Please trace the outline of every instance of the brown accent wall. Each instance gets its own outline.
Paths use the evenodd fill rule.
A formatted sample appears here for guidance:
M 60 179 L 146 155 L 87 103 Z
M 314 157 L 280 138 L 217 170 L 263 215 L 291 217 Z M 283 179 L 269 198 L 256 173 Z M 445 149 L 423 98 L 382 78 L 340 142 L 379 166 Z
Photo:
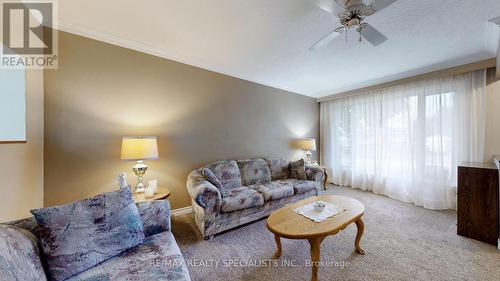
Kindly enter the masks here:
M 257 157 L 279 157 L 294 159 L 302 156 L 300 152 L 290 146 L 291 140 L 302 137 L 319 138 L 319 104 L 312 98 L 294 94 L 127 49 L 66 33 L 59 32 L 59 70 L 45 70 L 45 206 L 65 203 L 115 189 L 115 178 L 119 171 L 129 172 L 129 182 L 136 183 L 131 170 L 132 163 L 119 160 L 121 136 L 126 135 L 154 135 L 159 137 L 160 160 L 148 161 L 149 169 L 146 179 L 157 178 L 160 185 L 169 187 L 172 193 L 170 200 L 174 208 L 190 206 L 190 199 L 185 186 L 187 175 L 191 170 L 209 162 L 226 159 L 237 159 Z
M 31 216 L 29 210 L 35 208 L 40 208 L 43 204 L 43 90 L 43 71 L 39 70 L 26 70 L 26 119 L 27 141 L 15 143 L 0 143 L 0 188 L 1 192 L 0 201 L 0 222 L 3 222 Z

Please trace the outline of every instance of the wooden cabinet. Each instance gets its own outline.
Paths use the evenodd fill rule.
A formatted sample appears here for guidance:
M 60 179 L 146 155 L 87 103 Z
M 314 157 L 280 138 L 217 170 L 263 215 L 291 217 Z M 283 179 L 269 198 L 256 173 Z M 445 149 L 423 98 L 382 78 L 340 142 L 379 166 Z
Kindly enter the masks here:
M 497 246 L 499 235 L 499 172 L 497 166 L 493 164 L 464 163 L 458 167 L 458 177 L 457 234 L 463 236 L 482 241 Z

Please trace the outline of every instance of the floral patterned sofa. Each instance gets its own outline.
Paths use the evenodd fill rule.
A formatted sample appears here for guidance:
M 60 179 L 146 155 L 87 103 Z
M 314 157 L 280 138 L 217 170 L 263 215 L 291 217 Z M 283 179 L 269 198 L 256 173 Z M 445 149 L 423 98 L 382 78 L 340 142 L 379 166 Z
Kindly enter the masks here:
M 141 203 L 137 205 L 144 229 L 145 239 L 143 243 L 99 264 L 68 279 L 73 281 L 94 280 L 98 281 L 121 280 L 190 280 L 189 273 L 179 248 L 170 230 L 170 206 L 168 201 L 152 201 L 154 202 Z M 0 225 L 0 280 L 4 281 L 17 280 L 50 280 L 46 274 L 45 263 L 41 249 L 40 240 L 37 238 L 40 230 L 34 218 L 28 218 Z
M 191 172 L 187 180 L 187 188 L 192 200 L 192 206 L 196 224 L 205 239 L 209 239 L 216 234 L 269 215 L 273 211 L 282 207 L 287 204 L 312 196 L 316 196 L 321 188 L 321 183 L 323 176 L 321 169 L 304 165 L 303 159 L 293 163 L 282 159 L 248 159 L 235 161 L 223 161 L 212 163 Z

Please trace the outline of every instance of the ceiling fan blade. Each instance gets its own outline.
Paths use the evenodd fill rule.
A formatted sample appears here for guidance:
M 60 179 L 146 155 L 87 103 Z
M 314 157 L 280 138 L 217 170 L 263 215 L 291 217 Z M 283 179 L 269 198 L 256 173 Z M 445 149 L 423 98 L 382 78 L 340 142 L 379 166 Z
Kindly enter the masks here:
M 368 24 L 366 24 L 366 25 L 361 32 L 361 36 L 363 37 L 374 46 L 378 46 L 385 42 L 388 38 L 385 36 L 380 32 L 372 26 Z
M 398 0 L 374 0 L 370 5 L 375 12 L 381 11 L 383 9 L 389 6 Z
M 337 15 L 342 13 L 345 12 L 345 8 L 339 4 L 339 3 L 334 0 L 310 0 L 313 4 L 326 11 L 332 14 Z
M 308 49 L 315 51 L 320 49 L 326 46 L 327 45 L 340 34 L 340 33 L 335 30 L 334 30 L 318 41 Z

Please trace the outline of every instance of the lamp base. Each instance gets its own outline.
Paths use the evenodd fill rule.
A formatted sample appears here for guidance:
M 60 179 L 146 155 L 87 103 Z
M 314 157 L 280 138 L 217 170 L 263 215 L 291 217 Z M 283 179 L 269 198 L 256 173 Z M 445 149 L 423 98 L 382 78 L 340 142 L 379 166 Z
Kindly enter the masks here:
M 134 192 L 137 193 L 142 193 L 144 192 L 146 187 L 143 181 L 143 177 L 147 170 L 147 166 L 142 160 L 138 160 L 140 161 L 137 161 L 136 165 L 133 166 L 133 170 L 136 175 L 137 175 L 138 179 L 137 185 L 135 187 Z
M 312 165 L 312 161 L 311 157 L 312 155 L 311 151 L 308 150 L 306 153 L 306 156 L 305 163 L 309 165 Z

